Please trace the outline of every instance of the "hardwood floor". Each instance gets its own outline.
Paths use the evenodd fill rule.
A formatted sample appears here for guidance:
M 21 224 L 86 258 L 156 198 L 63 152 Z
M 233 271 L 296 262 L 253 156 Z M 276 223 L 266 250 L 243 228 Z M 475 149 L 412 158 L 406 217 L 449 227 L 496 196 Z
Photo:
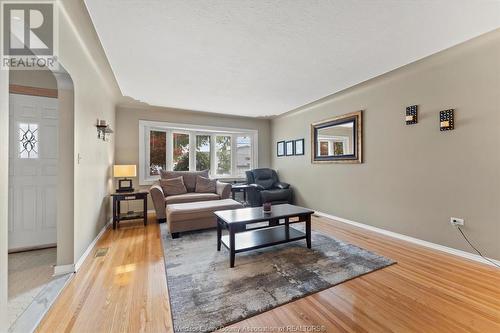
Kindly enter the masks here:
M 306 326 L 314 325 L 327 332 L 500 332 L 500 270 L 487 266 L 324 218 L 313 218 L 313 229 L 322 232 L 396 260 L 397 264 L 344 283 L 324 291 L 277 308 L 233 325 L 234 328 L 253 327 L 269 327 L 268 333 L 275 327 Z M 109 229 L 97 244 L 96 248 L 110 248 L 104 257 L 90 256 L 54 305 L 38 328 L 38 332 L 172 332 L 172 328 L 159 228 L 157 224 L 151 223 L 145 228 L 139 223 L 127 227 L 123 226 L 118 230 Z

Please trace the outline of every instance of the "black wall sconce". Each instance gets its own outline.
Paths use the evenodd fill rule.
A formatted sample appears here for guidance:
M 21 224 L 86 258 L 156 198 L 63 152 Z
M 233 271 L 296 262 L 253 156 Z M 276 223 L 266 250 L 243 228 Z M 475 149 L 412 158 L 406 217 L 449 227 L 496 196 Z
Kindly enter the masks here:
M 105 120 L 99 120 L 98 118 L 96 126 L 97 130 L 97 138 L 102 140 L 104 141 L 108 141 L 109 139 L 110 134 L 114 133 L 113 132 L 113 131 L 109 126 Z
M 411 105 L 413 106 L 408 106 L 406 109 L 406 115 L 405 119 L 406 121 L 406 125 L 418 124 L 418 106 L 416 105 Z
M 440 111 L 440 131 L 446 131 L 453 130 L 454 128 L 454 109 L 448 109 L 450 110 L 446 110 Z

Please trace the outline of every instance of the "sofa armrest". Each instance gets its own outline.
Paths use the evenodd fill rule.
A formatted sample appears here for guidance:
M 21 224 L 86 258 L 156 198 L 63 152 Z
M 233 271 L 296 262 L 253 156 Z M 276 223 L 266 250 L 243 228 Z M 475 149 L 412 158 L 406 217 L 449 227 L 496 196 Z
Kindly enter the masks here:
M 165 198 L 164 192 L 163 191 L 160 185 L 153 185 L 150 189 L 150 193 L 156 213 L 157 220 L 162 220 L 166 219 Z
M 226 183 L 219 181 L 217 181 L 216 184 L 216 192 L 220 197 L 222 199 L 227 199 L 230 197 L 231 193 L 231 185 L 230 183 Z
M 283 182 L 277 182 L 273 185 L 277 188 L 282 189 L 288 189 L 290 186 L 290 184 Z
M 254 184 L 248 184 L 251 188 L 257 191 L 261 191 L 266 189 L 262 186 L 258 184 L 252 183 Z

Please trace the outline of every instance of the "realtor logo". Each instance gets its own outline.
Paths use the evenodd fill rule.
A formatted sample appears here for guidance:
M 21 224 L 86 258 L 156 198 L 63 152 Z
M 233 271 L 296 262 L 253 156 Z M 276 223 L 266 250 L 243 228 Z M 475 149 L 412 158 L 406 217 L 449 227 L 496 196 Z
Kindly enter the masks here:
M 1 54 L 1 65 L 2 69 L 21 69 L 25 70 L 46 68 L 53 69 L 57 66 L 56 49 L 57 17 L 55 1 L 34 1 L 30 2 L 10 1 L 1 1 L 1 14 L 2 20 L 1 43 L 2 47 Z

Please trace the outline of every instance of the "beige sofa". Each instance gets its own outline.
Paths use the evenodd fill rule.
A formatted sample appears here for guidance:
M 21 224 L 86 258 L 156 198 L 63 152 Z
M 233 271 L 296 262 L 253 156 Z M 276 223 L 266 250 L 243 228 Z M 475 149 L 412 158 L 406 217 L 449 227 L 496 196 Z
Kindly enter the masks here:
M 157 219 L 159 223 L 165 222 L 167 217 L 166 212 L 166 206 L 169 205 L 174 204 L 215 200 L 228 199 L 231 193 L 231 184 L 218 181 L 217 180 L 216 193 L 195 193 L 196 181 L 196 177 L 199 175 L 207 178 L 209 177 L 208 170 L 203 171 L 161 171 L 161 178 L 166 179 L 176 178 L 177 177 L 182 176 L 188 193 L 177 195 L 165 196 L 164 192 L 159 184 L 155 184 L 150 188 L 150 192 L 156 213 Z

